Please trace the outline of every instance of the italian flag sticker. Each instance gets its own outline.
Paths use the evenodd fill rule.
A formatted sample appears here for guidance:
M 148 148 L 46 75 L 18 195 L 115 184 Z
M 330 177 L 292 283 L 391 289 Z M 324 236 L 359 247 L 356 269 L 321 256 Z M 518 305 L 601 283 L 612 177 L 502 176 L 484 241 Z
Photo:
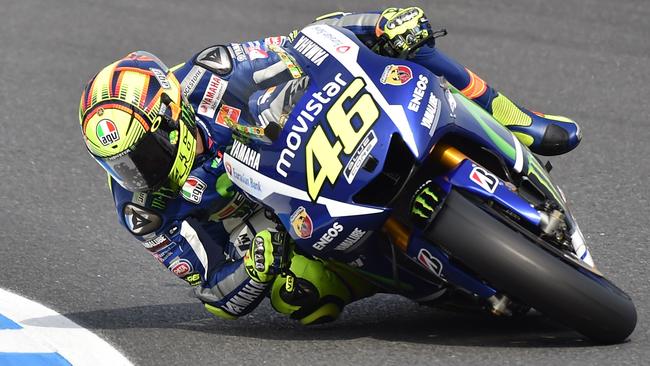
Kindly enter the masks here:
M 190 202 L 197 204 L 201 203 L 202 196 L 204 191 L 207 186 L 203 181 L 195 177 L 189 176 L 182 188 L 182 195 L 184 199 Z
M 96 129 L 96 133 L 97 137 L 104 147 L 115 142 L 119 139 L 119 135 L 117 129 L 115 125 L 112 121 L 107 119 L 102 119 L 98 124 Z

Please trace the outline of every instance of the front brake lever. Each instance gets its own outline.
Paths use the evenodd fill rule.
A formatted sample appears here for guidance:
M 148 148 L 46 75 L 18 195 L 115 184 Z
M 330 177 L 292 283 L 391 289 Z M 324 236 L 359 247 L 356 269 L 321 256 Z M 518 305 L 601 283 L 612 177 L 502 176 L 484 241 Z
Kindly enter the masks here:
M 426 44 L 432 47 L 436 46 L 435 45 L 435 39 L 446 36 L 448 32 L 445 28 L 439 29 L 441 30 L 432 31 L 430 35 L 424 38 L 411 47 L 409 51 L 404 52 L 398 55 L 397 58 L 404 59 L 412 58 L 410 57 L 419 50 L 419 48 Z

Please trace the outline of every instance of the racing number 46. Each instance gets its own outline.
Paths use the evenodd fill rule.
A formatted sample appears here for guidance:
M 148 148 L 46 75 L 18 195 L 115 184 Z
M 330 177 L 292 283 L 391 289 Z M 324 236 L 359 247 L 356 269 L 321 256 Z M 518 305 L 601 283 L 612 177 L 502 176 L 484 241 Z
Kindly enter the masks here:
M 311 199 L 315 201 L 319 195 L 326 179 L 333 185 L 341 172 L 343 167 L 340 158 L 341 151 L 346 155 L 352 154 L 365 135 L 378 119 L 380 115 L 379 109 L 373 98 L 364 88 L 366 84 L 362 78 L 355 78 L 347 87 L 333 104 L 327 113 L 326 118 L 328 124 L 336 137 L 336 141 L 332 144 L 325 133 L 322 125 L 318 125 L 305 147 L 306 151 L 306 168 L 308 192 Z M 316 161 L 321 168 L 316 173 Z

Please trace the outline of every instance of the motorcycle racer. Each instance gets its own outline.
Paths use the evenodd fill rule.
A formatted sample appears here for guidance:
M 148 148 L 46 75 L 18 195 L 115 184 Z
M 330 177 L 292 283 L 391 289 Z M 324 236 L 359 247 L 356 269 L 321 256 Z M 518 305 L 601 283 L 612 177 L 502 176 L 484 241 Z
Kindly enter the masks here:
M 230 181 L 221 158 L 224 151 L 255 170 L 259 163 L 259 154 L 236 138 L 233 125 L 255 134 L 254 126 L 265 126 L 280 121 L 305 91 L 308 80 L 287 48 L 293 37 L 278 36 L 250 42 L 207 47 L 186 62 L 171 69 L 152 54 L 142 51 L 134 52 L 106 67 L 91 79 L 82 95 L 79 113 L 81 128 L 89 152 L 106 171 L 120 222 L 168 269 L 194 287 L 194 293 L 211 313 L 231 320 L 252 311 L 268 294 L 275 309 L 307 325 L 335 319 L 346 304 L 372 294 L 376 290 L 369 283 L 292 251 L 285 235 L 265 210 L 247 199 Z M 424 45 L 415 53 L 413 59 L 448 81 L 514 131 L 520 139 L 538 153 L 559 154 L 573 149 L 580 140 L 579 127 L 566 117 L 541 115 L 519 107 L 489 86 L 480 78 L 433 47 Z M 391 56 L 404 55 L 415 49 L 433 31 L 420 8 L 397 9 L 391 8 L 379 13 L 350 14 L 336 13 L 319 18 L 316 22 L 342 26 L 356 33 L 362 41 L 379 53 Z M 310 233 L 311 220 L 306 212 L 295 212 L 296 232 Z M 293 290 L 279 274 L 288 260 L 291 264 L 290 271 L 297 277 Z M 401 78 L 398 70 L 386 78 Z

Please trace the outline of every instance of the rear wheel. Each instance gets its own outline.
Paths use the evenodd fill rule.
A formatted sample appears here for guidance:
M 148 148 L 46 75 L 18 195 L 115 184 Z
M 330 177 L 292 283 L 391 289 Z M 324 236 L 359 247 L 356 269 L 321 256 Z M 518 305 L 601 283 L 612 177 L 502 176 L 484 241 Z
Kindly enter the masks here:
M 637 317 L 635 308 L 629 296 L 606 279 L 570 264 L 544 249 L 519 232 L 499 221 L 459 193 L 452 190 L 443 207 L 427 230 L 427 238 L 447 251 L 449 255 L 463 264 L 496 289 L 521 301 L 597 342 L 604 343 L 614 343 L 624 341 L 634 330 Z

